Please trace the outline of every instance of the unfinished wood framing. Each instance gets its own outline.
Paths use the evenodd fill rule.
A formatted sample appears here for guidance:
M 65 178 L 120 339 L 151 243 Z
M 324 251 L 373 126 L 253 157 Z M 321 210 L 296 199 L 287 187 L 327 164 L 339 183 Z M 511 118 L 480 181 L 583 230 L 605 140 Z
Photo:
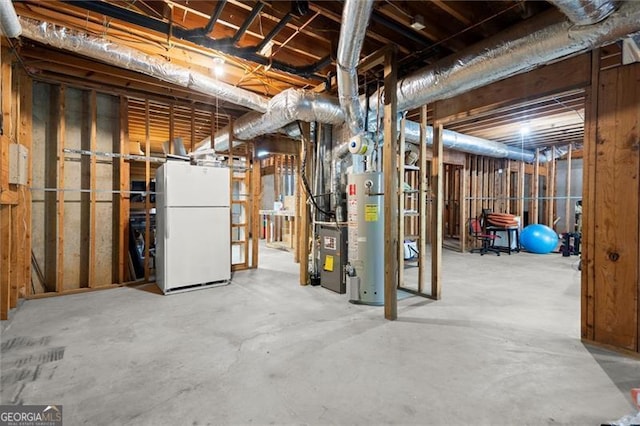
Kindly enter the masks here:
M 397 258 L 398 222 L 397 210 L 398 202 L 398 190 L 397 157 L 398 147 L 396 123 L 397 109 L 397 99 L 396 95 L 397 81 L 397 73 L 396 52 L 395 48 L 384 49 L 384 85 L 385 89 L 384 106 L 384 134 L 383 157 L 384 187 L 384 233 L 385 237 L 384 254 L 385 267 L 384 288 L 384 306 L 385 318 L 389 320 L 397 320 L 397 302 L 398 268 Z
M 303 171 L 301 165 L 306 151 L 307 158 L 313 157 L 309 153 L 312 148 L 310 143 L 311 129 L 309 123 L 301 123 L 301 136 L 302 138 L 299 158 L 298 177 L 298 183 L 299 203 L 297 219 L 299 234 L 299 246 L 298 250 L 299 256 L 300 285 L 307 285 L 309 282 L 309 269 L 308 265 L 310 233 L 309 212 L 309 206 L 307 202 L 307 195 L 302 180 L 302 175 Z M 305 167 L 304 173 L 307 179 L 310 177 L 309 170 L 312 167 Z
M 427 144 L 427 105 L 421 106 L 420 125 L 420 155 L 419 159 L 420 163 L 419 170 L 419 206 L 418 210 L 419 216 L 419 243 L 418 264 L 419 268 L 418 277 L 418 292 L 422 294 L 428 281 L 427 252 L 427 238 L 428 234 L 427 225 L 427 210 L 428 212 L 427 201 L 429 188 L 428 187 Z
M 150 130 L 150 109 L 149 100 L 145 99 L 145 157 L 147 157 L 144 165 L 145 167 L 145 195 L 144 200 L 145 222 L 144 249 L 144 261 L 143 265 L 144 271 L 144 278 L 145 282 L 149 282 L 150 278 L 149 245 L 150 245 L 150 220 L 151 198 L 150 194 L 151 190 L 150 182 L 151 178 L 151 171 L 149 158 L 151 153 Z
M 65 189 L 65 152 L 64 154 L 66 128 L 65 124 L 66 120 L 65 113 L 65 86 L 58 86 L 57 103 L 58 117 L 57 136 L 56 138 L 58 147 L 57 151 L 58 165 L 58 181 L 56 187 L 59 189 Z M 57 264 L 56 291 L 61 292 L 64 288 L 64 223 L 65 191 L 61 190 L 57 192 L 57 232 L 58 236 L 57 247 Z
M 433 142 L 433 156 L 431 164 L 431 181 L 433 194 L 432 211 L 433 225 L 431 229 L 432 234 L 431 243 L 432 254 L 431 259 L 431 297 L 438 301 L 441 297 L 442 279 L 442 256 L 443 234 L 443 204 L 444 193 L 443 170 L 443 148 L 442 137 L 443 127 L 441 123 L 434 123 Z
M 570 144 L 569 146 L 566 158 L 567 163 L 566 182 L 566 194 L 565 213 L 565 232 L 572 232 L 570 225 L 571 221 L 570 219 L 571 209 L 571 184 L 572 162 L 572 147 Z

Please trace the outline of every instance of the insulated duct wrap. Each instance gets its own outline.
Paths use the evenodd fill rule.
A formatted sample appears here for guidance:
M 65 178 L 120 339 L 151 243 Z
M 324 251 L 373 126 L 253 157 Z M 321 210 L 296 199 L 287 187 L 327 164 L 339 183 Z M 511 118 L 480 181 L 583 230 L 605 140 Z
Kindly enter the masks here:
M 522 160 L 526 162 L 533 162 L 535 159 L 535 154 L 528 150 L 523 150 L 508 146 L 504 144 L 467 135 L 448 130 L 443 130 L 443 146 L 448 149 L 464 152 L 477 155 L 488 156 L 498 158 L 507 158 L 515 160 Z M 420 124 L 412 121 L 406 121 L 405 126 L 405 141 L 416 144 L 420 144 Z M 433 145 L 433 127 L 427 126 L 427 132 L 426 139 L 427 145 Z
M 288 89 L 275 96 L 268 102 L 267 111 L 263 114 L 252 112 L 246 114 L 236 120 L 233 127 L 235 139 L 249 140 L 263 134 L 274 132 L 294 121 L 317 122 L 328 124 L 339 124 L 344 122 L 344 114 L 340 106 L 334 98 L 313 92 L 299 89 Z M 227 150 L 229 141 L 229 130 L 227 126 L 215 136 L 215 150 Z
M 616 10 L 618 1 L 609 0 L 547 0 L 565 14 L 574 24 L 581 25 L 590 25 L 601 21 L 607 17 Z
M 9 38 L 13 38 L 18 37 L 22 33 L 22 29 L 11 0 L 0 0 L 0 34 L 2 34 Z
M 575 26 L 570 22 L 565 20 L 548 25 L 549 18 L 546 13 L 515 29 L 485 40 L 459 53 L 446 58 L 398 82 L 398 111 L 410 110 L 431 102 L 449 98 L 529 70 L 564 57 L 589 50 L 616 41 L 640 30 L 640 1 L 630 1 L 622 4 L 619 9 L 604 20 L 596 24 L 588 26 Z M 374 93 L 369 99 L 374 111 L 378 101 L 378 94 Z M 365 104 L 366 99 L 361 99 L 361 105 Z
M 373 0 L 346 0 L 343 10 L 340 36 L 337 54 L 337 78 L 340 104 L 345 112 L 347 125 L 353 135 L 362 133 L 364 125 L 364 114 L 360 104 L 358 92 L 358 77 L 356 69 L 359 59 L 373 5 Z
M 135 49 L 115 43 L 105 39 L 44 22 L 39 24 L 32 20 L 19 17 L 23 30 L 23 36 L 41 43 L 96 59 L 111 65 L 142 73 L 182 87 L 186 87 L 210 96 L 214 96 L 222 100 L 246 107 L 250 109 L 263 112 L 267 110 L 267 98 L 211 78 L 204 74 L 198 73 L 156 58 Z

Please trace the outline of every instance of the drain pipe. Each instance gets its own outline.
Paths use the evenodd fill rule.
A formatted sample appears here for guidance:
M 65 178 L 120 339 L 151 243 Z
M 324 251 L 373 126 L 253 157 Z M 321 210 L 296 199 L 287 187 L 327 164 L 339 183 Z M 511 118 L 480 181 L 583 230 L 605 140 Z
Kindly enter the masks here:
M 570 21 L 577 25 L 591 25 L 599 22 L 603 20 L 613 13 L 618 8 L 618 1 L 604 0 L 547 0 L 567 16 Z
M 0 3 L 0 32 L 8 38 L 14 38 L 20 36 L 22 32 L 22 29 L 11 0 L 2 0 Z

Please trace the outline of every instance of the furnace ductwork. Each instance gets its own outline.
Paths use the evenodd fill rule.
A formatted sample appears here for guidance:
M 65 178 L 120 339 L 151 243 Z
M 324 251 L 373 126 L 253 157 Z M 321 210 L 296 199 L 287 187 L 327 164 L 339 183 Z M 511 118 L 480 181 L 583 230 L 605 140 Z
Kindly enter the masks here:
M 11 0 L 2 0 L 0 3 L 0 33 L 4 35 L 9 38 L 14 38 L 20 36 L 22 32 L 22 28 L 19 20 L 17 16 Z
M 268 98 L 261 96 L 249 91 L 235 87 L 212 78 L 208 76 L 151 56 L 132 48 L 114 43 L 108 40 L 44 22 L 39 24 L 34 21 L 20 17 L 18 21 L 22 24 L 23 36 L 38 42 L 99 60 L 106 63 L 145 74 L 176 85 L 189 88 L 208 95 L 217 97 L 222 100 L 257 111 L 263 112 L 267 111 Z
M 606 0 L 547 0 L 562 12 L 576 25 L 590 25 L 601 21 L 606 18 L 614 12 L 618 5 L 618 1 Z
M 339 98 L 340 104 L 346 115 L 346 122 L 353 136 L 363 132 L 364 122 L 364 114 L 359 102 L 359 90 L 357 68 L 361 50 L 373 5 L 373 0 L 347 0 L 344 5 L 342 17 L 340 36 L 337 54 L 337 75 Z
M 428 103 L 449 98 L 571 55 L 583 52 L 616 41 L 640 30 L 640 2 L 630 1 L 623 4 L 606 19 L 596 24 L 587 26 L 577 26 L 566 20 L 547 25 L 548 17 L 544 15 L 514 29 L 487 39 L 451 56 L 445 58 L 399 81 L 397 94 L 398 100 L 398 111 L 410 110 Z M 375 92 L 369 99 L 374 111 L 378 103 L 379 95 Z M 366 99 L 361 98 L 361 105 L 365 105 Z

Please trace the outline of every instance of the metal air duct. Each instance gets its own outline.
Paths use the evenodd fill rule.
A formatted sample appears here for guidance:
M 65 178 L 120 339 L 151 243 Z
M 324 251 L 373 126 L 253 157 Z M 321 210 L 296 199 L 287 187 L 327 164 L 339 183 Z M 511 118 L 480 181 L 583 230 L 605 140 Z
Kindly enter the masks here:
M 267 111 L 268 98 L 261 96 L 249 91 L 232 86 L 208 76 L 151 56 L 135 49 L 84 33 L 44 22 L 39 24 L 34 21 L 20 17 L 18 21 L 22 24 L 23 36 L 38 42 L 85 56 L 122 68 L 142 73 L 179 86 L 186 87 L 219 99 L 257 111 L 263 112 Z
M 337 54 L 337 74 L 339 101 L 346 115 L 346 122 L 353 136 L 363 132 L 364 122 L 364 115 L 359 100 L 359 93 L 358 77 L 356 68 L 359 61 L 361 51 L 373 5 L 373 0 L 346 0 L 343 9 L 340 36 Z
M 22 29 L 11 0 L 0 0 L 0 32 L 4 35 L 9 38 L 13 38 L 18 37 L 22 33 Z
M 614 42 L 629 35 L 640 31 L 640 2 L 630 1 L 623 4 L 605 20 L 589 26 L 576 26 L 565 20 L 548 25 L 549 18 L 546 13 L 516 28 L 487 39 L 421 70 L 399 81 L 398 86 L 398 111 L 409 110 L 431 102 L 449 98 L 529 70 L 544 64 Z M 379 95 L 375 93 L 369 98 L 374 112 L 378 104 Z M 366 105 L 366 99 L 361 98 L 361 105 Z
M 615 11 L 618 5 L 618 1 L 604 0 L 547 0 L 568 17 L 575 25 L 590 25 L 601 21 L 606 18 Z

